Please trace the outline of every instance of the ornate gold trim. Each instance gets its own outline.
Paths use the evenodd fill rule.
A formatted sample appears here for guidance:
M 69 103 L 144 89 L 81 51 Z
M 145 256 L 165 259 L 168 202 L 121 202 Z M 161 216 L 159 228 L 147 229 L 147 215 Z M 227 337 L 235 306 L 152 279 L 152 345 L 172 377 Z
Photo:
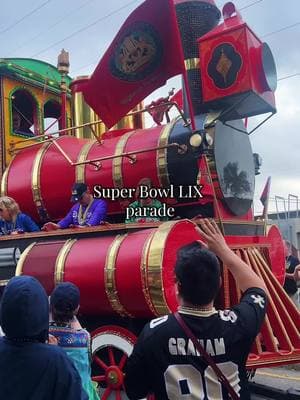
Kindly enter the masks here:
M 42 145 L 36 154 L 33 164 L 32 170 L 32 174 L 31 178 L 32 182 L 32 190 L 33 200 L 37 209 L 38 215 L 40 215 L 40 209 L 43 209 L 45 212 L 47 217 L 49 217 L 46 209 L 45 208 L 41 193 L 40 175 L 42 160 L 46 152 L 51 144 L 52 143 L 48 142 Z
M 37 242 L 33 242 L 22 252 L 19 260 L 17 264 L 15 272 L 15 276 L 19 276 L 22 275 L 23 266 L 26 258 L 29 253 L 34 246 Z
M 63 282 L 64 272 L 65 262 L 68 255 L 72 247 L 78 239 L 68 239 L 64 244 L 60 250 L 56 259 L 55 265 L 54 278 L 54 285 L 56 285 L 62 282 Z
M 1 183 L 1 196 L 7 196 L 8 177 L 8 175 L 9 169 L 11 164 L 9 164 L 7 168 L 5 170 L 2 176 Z
M 111 244 L 107 253 L 105 264 L 104 273 L 105 290 L 109 301 L 112 308 L 115 312 L 124 317 L 133 317 L 123 306 L 119 300 L 115 277 L 116 271 L 116 260 L 119 249 L 123 241 L 127 236 L 129 234 L 124 234 L 122 235 L 117 235 Z
M 154 306 L 155 314 L 159 316 L 167 314 L 171 311 L 167 305 L 164 293 L 162 273 L 162 263 L 164 252 L 166 240 L 172 228 L 176 222 L 170 221 L 171 222 L 166 222 L 159 226 L 159 227 L 154 233 L 150 245 L 149 250 L 147 270 L 147 285 L 150 295 L 151 302 Z
M 122 166 L 122 163 L 123 157 L 115 157 L 117 158 L 113 158 L 112 167 L 112 176 L 114 184 L 114 187 L 119 188 L 123 188 Z M 118 142 L 117 142 L 114 155 L 116 156 L 124 153 L 124 149 L 128 140 L 132 134 L 133 135 L 136 131 L 137 130 L 135 130 L 128 132 L 121 136 Z
M 12 163 L 16 156 L 16 153 L 11 159 L 9 163 L 2 176 L 1 183 L 1 196 L 7 196 L 8 194 L 8 176 L 10 169 L 12 165 Z
M 171 184 L 170 183 L 167 164 L 167 148 L 162 148 L 164 149 L 158 149 L 156 155 L 156 162 L 158 178 L 160 183 L 161 188 L 162 187 L 167 187 Z M 173 120 L 162 129 L 159 139 L 158 143 L 158 147 L 166 146 L 168 143 L 169 136 L 172 130 L 179 119 L 181 117 L 178 117 Z
M 185 59 L 184 62 L 186 71 L 187 70 L 195 69 L 199 69 L 200 65 L 200 59 L 198 58 L 191 58 L 189 59 Z
M 143 247 L 140 266 L 142 288 L 145 300 L 151 312 L 156 316 L 157 314 L 151 300 L 147 279 L 147 262 L 149 251 L 150 244 L 153 238 L 154 234 L 154 232 L 152 232 L 148 237 L 145 242 Z
M 77 162 L 83 162 L 87 160 L 87 156 L 91 148 L 97 141 L 98 140 L 92 140 L 90 141 L 89 141 L 83 145 L 77 159 Z M 80 165 L 76 165 L 75 173 L 76 181 L 76 182 L 80 183 L 84 183 L 85 181 L 85 170 L 86 164 L 82 164 Z

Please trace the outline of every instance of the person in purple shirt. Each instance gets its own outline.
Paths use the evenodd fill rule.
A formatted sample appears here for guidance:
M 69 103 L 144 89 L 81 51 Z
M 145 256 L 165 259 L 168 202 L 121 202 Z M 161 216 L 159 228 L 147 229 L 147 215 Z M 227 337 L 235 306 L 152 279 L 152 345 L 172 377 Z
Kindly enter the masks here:
M 87 185 L 83 183 L 74 183 L 72 190 L 72 194 L 71 201 L 76 203 L 71 209 L 67 215 L 62 220 L 57 223 L 49 222 L 43 225 L 42 229 L 47 231 L 52 230 L 70 228 L 79 228 L 91 226 L 95 226 L 101 224 L 105 220 L 107 209 L 107 205 L 105 201 L 100 199 L 94 199 Z

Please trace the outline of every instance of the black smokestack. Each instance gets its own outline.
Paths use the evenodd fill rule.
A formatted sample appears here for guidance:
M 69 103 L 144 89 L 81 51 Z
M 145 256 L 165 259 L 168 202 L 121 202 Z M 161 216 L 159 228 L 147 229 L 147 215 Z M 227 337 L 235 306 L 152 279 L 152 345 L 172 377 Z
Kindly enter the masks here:
M 219 10 L 216 6 L 214 0 L 174 0 L 178 23 L 182 44 L 188 80 L 189 88 L 191 94 L 194 116 L 204 112 L 202 104 L 203 100 L 201 84 L 201 76 L 199 66 L 199 53 L 197 39 L 199 38 L 214 28 L 219 22 L 221 14 Z M 184 99 L 186 98 L 185 91 L 184 93 Z

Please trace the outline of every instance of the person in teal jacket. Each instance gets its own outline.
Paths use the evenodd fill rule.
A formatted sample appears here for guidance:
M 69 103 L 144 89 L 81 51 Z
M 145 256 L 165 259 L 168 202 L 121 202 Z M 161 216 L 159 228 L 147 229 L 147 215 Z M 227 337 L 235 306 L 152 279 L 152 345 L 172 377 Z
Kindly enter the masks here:
M 49 333 L 57 339 L 58 345 L 64 349 L 78 371 L 81 378 L 83 388 L 88 396 L 89 400 L 99 400 L 99 397 L 93 384 L 91 378 L 90 337 L 89 332 L 82 328 L 76 316 L 79 309 L 80 299 L 80 292 L 77 286 L 69 282 L 64 282 L 57 285 L 50 296 L 50 303 L 51 317 L 49 329 Z
M 163 210 L 164 206 L 160 201 L 156 199 L 146 198 L 141 199 L 140 192 L 140 187 L 145 186 L 150 189 L 152 186 L 152 181 L 148 178 L 142 178 L 138 183 L 136 193 L 136 199 L 134 202 L 130 203 L 126 211 L 125 223 L 137 223 L 152 222 L 167 221 L 168 219 L 167 215 L 163 215 L 163 211 L 161 214 L 160 210 Z

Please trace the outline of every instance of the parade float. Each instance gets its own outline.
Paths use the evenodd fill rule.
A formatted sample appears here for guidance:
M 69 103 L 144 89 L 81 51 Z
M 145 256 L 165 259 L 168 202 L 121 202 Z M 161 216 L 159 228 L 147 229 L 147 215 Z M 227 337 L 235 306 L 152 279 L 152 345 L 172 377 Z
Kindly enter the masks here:
M 49 295 L 57 283 L 70 280 L 81 289 L 81 316 L 92 334 L 93 378 L 98 384 L 102 399 L 123 397 L 123 369 L 137 336 L 147 321 L 177 309 L 173 271 L 177 249 L 201 237 L 196 223 L 203 217 L 214 218 L 230 246 L 264 281 L 268 289 L 270 302 L 265 322 L 253 346 L 247 362 L 250 369 L 300 362 L 300 314 L 282 288 L 285 276 L 285 258 L 281 235 L 277 227 L 266 225 L 266 218 L 254 219 L 253 206 L 255 175 L 259 173 L 260 157 L 252 149 L 245 119 L 261 114 L 262 122 L 254 128 L 263 131 L 263 123 L 275 113 L 276 67 L 271 51 L 242 19 L 232 3 L 227 3 L 221 14 L 213 0 L 180 0 L 166 1 L 160 16 L 155 12 L 155 1 L 146 0 L 129 18 L 91 76 L 72 80 L 68 75 L 68 60 L 64 51 L 60 56 L 58 68 L 38 60 L 20 59 L 0 59 L 2 170 L 1 194 L 13 197 L 41 227 L 46 221 L 58 221 L 70 208 L 70 190 L 74 182 L 84 182 L 91 188 L 116 190 L 107 195 L 108 207 L 108 222 L 102 226 L 0 237 L 2 260 L 0 274 L 2 288 L 11 276 L 23 274 L 35 276 L 43 285 Z M 144 177 L 150 178 L 162 202 L 174 210 L 174 218 L 163 223 L 124 224 L 126 208 L 133 198 L 128 195 Z M 170 77 L 180 73 L 183 77 L 183 87 L 177 96 L 169 96 L 143 107 L 143 95 L 161 85 Z M 227 267 L 222 265 L 222 287 L 216 303 L 217 308 L 227 308 L 239 302 L 241 293 Z M 145 129 L 145 113 L 155 116 L 156 125 Z M 47 118 L 52 118 L 58 129 L 54 133 L 45 127 Z M 166 123 L 162 119 L 173 108 L 178 116 Z M 110 85 L 111 92 L 106 99 L 103 84 Z M 107 71 L 111 73 L 114 82 L 106 83 Z

